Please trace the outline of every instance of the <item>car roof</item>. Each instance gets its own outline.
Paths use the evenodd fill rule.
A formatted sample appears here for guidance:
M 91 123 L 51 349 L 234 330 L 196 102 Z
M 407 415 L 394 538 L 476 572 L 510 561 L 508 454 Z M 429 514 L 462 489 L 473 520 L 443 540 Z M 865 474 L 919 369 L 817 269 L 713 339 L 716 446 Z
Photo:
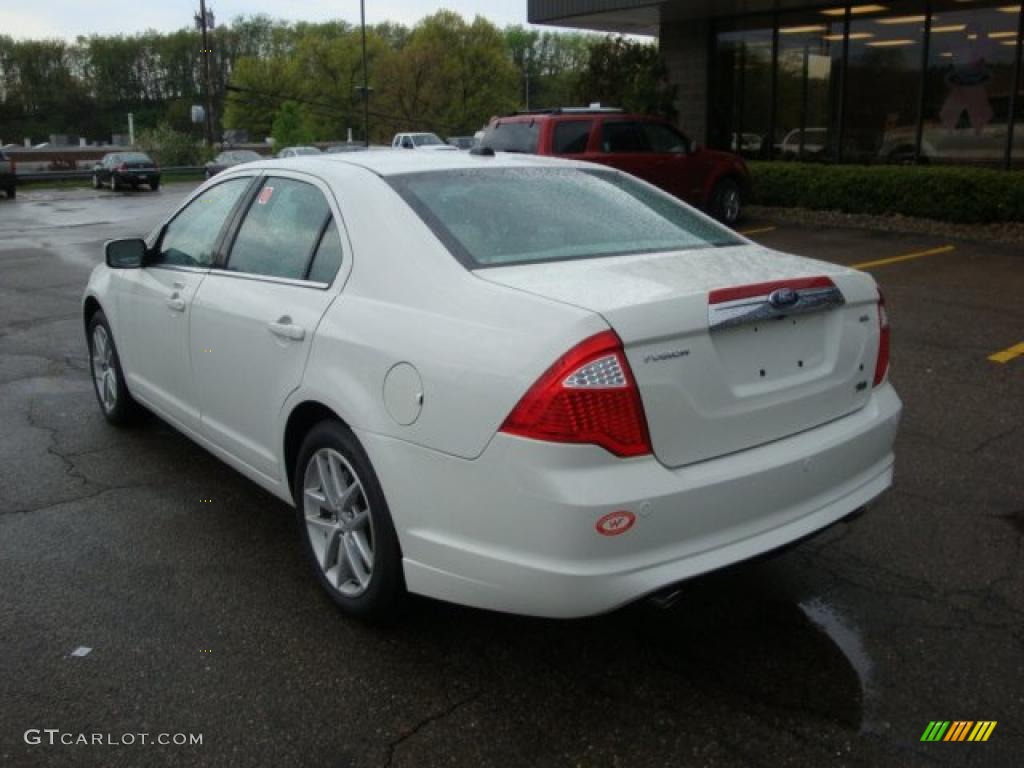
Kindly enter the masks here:
M 311 172 L 315 171 L 328 176 L 332 170 L 341 170 L 336 166 L 353 166 L 362 168 L 383 177 L 422 172 L 487 168 L 593 167 L 588 163 L 526 154 L 499 152 L 492 156 L 461 152 L 417 153 L 386 148 L 349 153 L 343 153 L 269 160 L 248 166 L 269 170 L 279 169 Z
M 656 115 L 615 111 L 568 111 L 529 113 L 514 114 L 496 117 L 492 122 L 570 121 L 594 120 L 595 119 L 615 121 L 630 121 L 669 122 L 663 118 Z

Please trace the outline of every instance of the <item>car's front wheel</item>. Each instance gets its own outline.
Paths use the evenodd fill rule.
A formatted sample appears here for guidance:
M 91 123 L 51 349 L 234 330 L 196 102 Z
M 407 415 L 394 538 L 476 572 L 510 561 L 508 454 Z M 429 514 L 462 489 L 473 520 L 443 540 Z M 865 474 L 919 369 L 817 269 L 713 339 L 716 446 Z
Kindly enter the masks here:
M 742 212 L 742 195 L 740 187 L 737 181 L 731 178 L 725 178 L 718 181 L 713 190 L 710 209 L 713 216 L 720 221 L 730 226 L 734 225 L 739 219 Z
M 111 329 L 103 312 L 99 310 L 94 313 L 89 322 L 88 329 L 88 342 L 90 361 L 90 367 L 95 392 L 103 414 L 110 423 L 121 426 L 130 423 L 138 415 L 140 408 L 129 393 Z
M 365 618 L 380 619 L 388 616 L 397 608 L 404 593 L 400 548 L 383 492 L 367 455 L 351 431 L 338 422 L 326 420 L 314 427 L 307 436 L 300 451 L 293 480 L 293 495 L 296 501 L 297 517 L 307 556 L 319 583 L 345 612 Z

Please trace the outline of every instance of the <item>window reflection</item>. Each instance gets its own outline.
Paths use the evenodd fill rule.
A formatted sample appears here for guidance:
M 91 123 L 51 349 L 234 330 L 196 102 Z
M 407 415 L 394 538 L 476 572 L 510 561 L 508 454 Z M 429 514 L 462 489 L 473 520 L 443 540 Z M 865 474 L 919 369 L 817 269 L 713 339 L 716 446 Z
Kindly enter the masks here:
M 771 108 L 772 18 L 768 16 L 731 21 L 725 26 L 720 27 L 716 57 L 715 99 L 712 105 L 710 142 L 712 146 L 737 152 L 749 158 L 767 157 L 768 149 Z
M 931 162 L 998 164 L 1003 162 L 1007 138 L 1010 96 L 1013 86 L 1017 36 L 1017 17 L 999 7 L 983 8 L 950 2 L 936 3 L 925 88 L 926 94 L 921 151 L 921 157 Z M 1018 152 L 1024 145 L 1024 136 L 1017 132 L 1015 142 Z
M 721 20 L 717 23 L 710 144 L 750 157 L 876 163 L 963 163 L 1001 165 L 1006 161 L 1011 103 L 1016 113 L 1011 155 L 1014 164 L 1024 167 L 1024 71 L 1018 76 L 1019 90 L 1015 103 L 1011 98 L 1017 61 L 1021 6 L 985 0 L 934 0 L 926 7 L 924 0 L 878 4 L 839 5 L 811 10 Z M 773 29 L 777 35 L 776 67 L 773 89 Z M 844 61 L 844 41 L 849 49 Z

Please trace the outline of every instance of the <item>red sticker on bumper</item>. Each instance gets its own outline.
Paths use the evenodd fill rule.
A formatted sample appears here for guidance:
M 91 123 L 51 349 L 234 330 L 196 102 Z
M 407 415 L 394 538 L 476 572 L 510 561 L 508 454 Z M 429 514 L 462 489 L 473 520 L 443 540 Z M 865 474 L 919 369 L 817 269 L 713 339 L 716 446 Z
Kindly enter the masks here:
M 617 511 L 605 515 L 600 518 L 595 525 L 597 532 L 605 536 L 615 536 L 620 535 L 628 531 L 634 524 L 636 520 L 636 516 L 631 512 L 627 511 Z

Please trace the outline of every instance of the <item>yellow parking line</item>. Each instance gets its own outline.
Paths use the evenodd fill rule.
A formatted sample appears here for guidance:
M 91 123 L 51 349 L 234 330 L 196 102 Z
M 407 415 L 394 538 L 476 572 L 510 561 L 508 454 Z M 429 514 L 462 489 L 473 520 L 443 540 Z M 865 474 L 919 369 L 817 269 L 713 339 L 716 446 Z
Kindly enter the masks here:
M 744 236 L 749 236 L 751 235 L 764 233 L 776 230 L 778 228 L 775 226 L 766 226 L 763 227 L 745 230 L 739 230 L 738 233 Z
M 892 257 L 849 265 L 853 268 L 862 270 L 911 260 L 929 256 L 947 253 L 955 250 L 955 246 L 951 245 L 948 245 L 939 247 Z
M 1024 355 L 1024 342 L 1022 342 L 989 356 L 989 360 L 993 362 L 1004 364 L 1012 360 L 1017 357 Z

